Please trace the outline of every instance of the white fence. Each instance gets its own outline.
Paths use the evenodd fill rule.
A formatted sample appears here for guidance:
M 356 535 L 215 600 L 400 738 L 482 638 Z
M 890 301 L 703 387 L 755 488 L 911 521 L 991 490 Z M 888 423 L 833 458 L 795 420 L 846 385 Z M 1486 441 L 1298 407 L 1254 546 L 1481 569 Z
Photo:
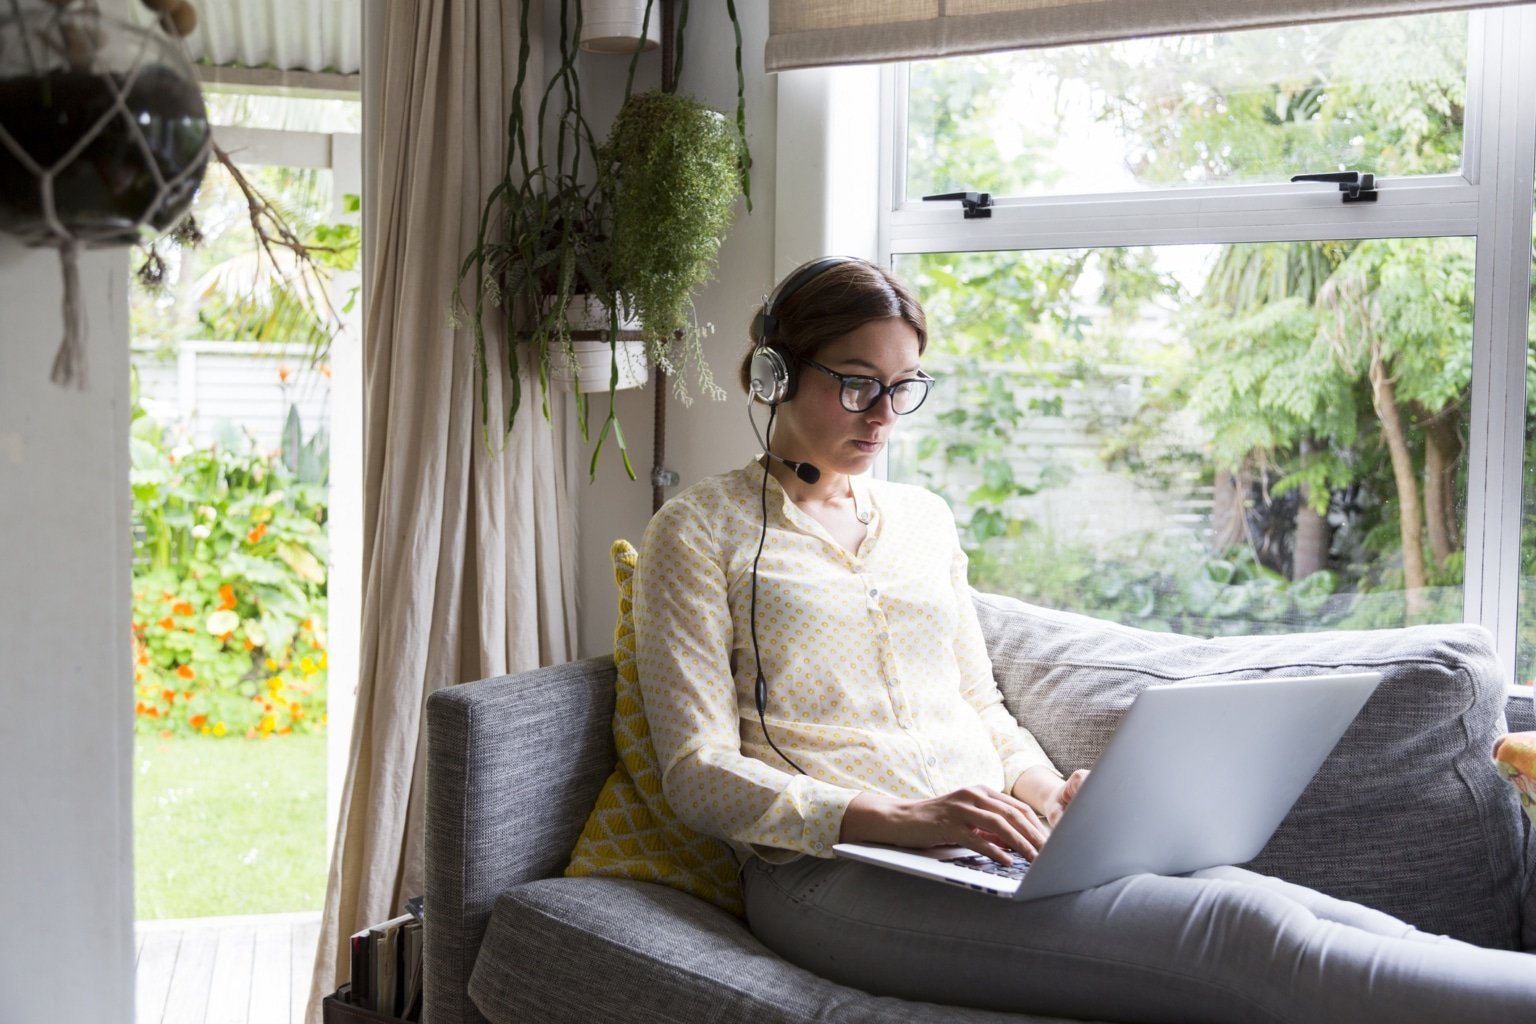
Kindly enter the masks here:
M 296 403 L 305 440 L 328 424 L 330 395 L 329 371 L 311 364 L 309 350 L 303 346 L 200 340 L 182 342 L 173 358 L 163 361 L 151 347 L 136 347 L 131 358 L 139 376 L 140 400 L 147 412 L 160 422 L 184 428 L 191 443 L 201 446 L 212 442 L 224 424 L 250 434 L 261 448 L 278 448 L 289 406 Z

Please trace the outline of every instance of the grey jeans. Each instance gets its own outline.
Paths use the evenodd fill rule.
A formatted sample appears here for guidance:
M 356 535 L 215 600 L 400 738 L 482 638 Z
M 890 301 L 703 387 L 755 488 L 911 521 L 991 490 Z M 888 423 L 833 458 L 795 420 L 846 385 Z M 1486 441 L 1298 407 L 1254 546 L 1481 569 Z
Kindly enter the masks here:
M 1176 877 L 1136 875 L 1085 892 L 1026 902 L 1001 899 L 855 862 L 806 857 L 775 866 L 753 858 L 742 869 L 752 933 L 781 956 L 813 973 L 876 994 L 978 1008 L 1126 1022 L 1247 1022 L 1443 1024 L 1507 1024 L 1536 1020 L 1536 956 L 1489 949 L 1417 931 L 1396 918 L 1295 885 L 1229 866 Z

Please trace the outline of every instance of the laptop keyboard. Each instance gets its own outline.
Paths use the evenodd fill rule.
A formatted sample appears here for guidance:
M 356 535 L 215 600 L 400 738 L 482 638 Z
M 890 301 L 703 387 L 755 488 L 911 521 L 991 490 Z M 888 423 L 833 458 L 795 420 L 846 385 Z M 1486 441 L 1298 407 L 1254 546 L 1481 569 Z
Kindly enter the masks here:
M 1012 864 L 1006 866 L 980 854 L 972 853 L 951 858 L 946 858 L 943 862 L 1014 880 L 1021 880 L 1029 869 L 1031 863 L 1016 856 Z

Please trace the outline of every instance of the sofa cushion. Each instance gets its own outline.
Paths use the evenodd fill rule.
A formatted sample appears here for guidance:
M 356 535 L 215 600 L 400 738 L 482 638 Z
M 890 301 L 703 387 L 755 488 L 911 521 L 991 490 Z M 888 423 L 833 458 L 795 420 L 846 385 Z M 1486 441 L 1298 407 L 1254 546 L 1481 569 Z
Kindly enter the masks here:
M 566 874 L 575 877 L 608 877 L 660 882 L 699 897 L 738 915 L 743 913 L 743 900 L 733 852 L 721 841 L 700 834 L 675 817 L 662 791 L 661 776 L 642 702 L 634 656 L 633 581 L 638 559 L 634 546 L 622 539 L 613 543 L 611 551 L 619 600 L 615 634 L 615 705 L 612 728 L 619 761 L 602 789 L 573 852 Z
M 1464 624 L 1387 630 L 1205 639 L 1145 631 L 991 595 L 977 595 L 978 612 L 1005 700 L 1063 772 L 1092 765 L 1135 695 L 1148 685 L 1182 680 L 1316 674 L 1355 670 L 1380 670 L 1383 682 L 1259 857 L 1249 867 L 1383 910 L 1426 930 L 1500 948 L 1521 946 L 1525 826 L 1514 791 L 1502 780 L 1490 757 L 1494 743 L 1503 732 L 1506 689 L 1486 630 Z
M 801 1024 L 806 1021 L 959 1024 L 1068 1024 L 1057 1019 L 954 1008 L 871 995 L 826 980 L 789 964 L 758 942 L 737 918 L 698 899 L 660 885 L 614 879 L 570 878 L 531 882 L 514 887 L 497 900 L 470 983 L 470 996 L 492 1024 L 591 1024 L 595 1021 L 623 1021 L 629 1024 L 736 1022 L 755 1024 Z M 571 993 L 569 1001 L 551 1001 L 549 993 Z

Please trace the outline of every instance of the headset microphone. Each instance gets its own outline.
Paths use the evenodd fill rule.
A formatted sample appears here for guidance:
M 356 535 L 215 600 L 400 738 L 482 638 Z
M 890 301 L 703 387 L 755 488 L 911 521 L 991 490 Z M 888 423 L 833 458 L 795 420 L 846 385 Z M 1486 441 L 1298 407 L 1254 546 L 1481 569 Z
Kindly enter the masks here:
M 813 484 L 820 480 L 821 473 L 819 468 L 807 462 L 799 462 L 785 459 L 770 450 L 768 441 L 758 429 L 753 412 L 752 397 L 749 396 L 748 412 L 751 425 L 765 455 L 790 469 L 802 481 L 808 484 Z M 775 407 L 770 407 L 770 430 L 775 411 Z
M 820 469 L 807 462 L 798 462 L 784 459 L 765 448 L 764 454 L 790 469 L 802 481 L 808 484 L 815 484 L 820 478 Z

